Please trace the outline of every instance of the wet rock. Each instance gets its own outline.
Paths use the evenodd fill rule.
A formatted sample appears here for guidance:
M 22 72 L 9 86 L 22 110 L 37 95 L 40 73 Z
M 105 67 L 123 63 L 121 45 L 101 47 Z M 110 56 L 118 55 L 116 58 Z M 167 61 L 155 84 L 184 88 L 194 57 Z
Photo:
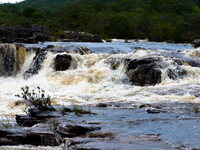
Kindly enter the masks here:
M 90 138 L 106 138 L 113 139 L 114 137 L 113 133 L 109 132 L 97 132 L 95 133 L 89 133 L 87 136 Z
M 159 111 L 156 115 L 151 115 L 151 117 L 141 109 L 126 107 L 123 106 L 119 107 L 112 107 L 104 108 L 103 112 L 101 108 L 95 107 L 89 107 L 98 115 L 83 115 L 78 117 L 66 106 L 67 115 L 61 115 L 59 110 L 64 106 L 54 106 L 57 111 L 47 112 L 39 112 L 35 111 L 35 118 L 46 118 L 46 121 L 38 123 L 33 126 L 29 127 L 14 126 L 13 128 L 5 129 L 0 128 L 0 145 L 23 145 L 25 144 L 47 146 L 61 146 L 62 142 L 64 143 L 65 149 L 132 149 L 145 149 L 145 150 L 158 148 L 170 150 L 176 148 L 182 149 L 185 147 L 186 149 L 199 148 L 199 144 L 198 135 L 192 134 L 199 131 L 198 125 L 199 115 L 193 112 L 193 108 L 200 105 L 196 103 L 157 103 L 153 104 L 145 104 L 141 105 L 141 108 L 149 107 L 148 109 Z M 167 114 L 162 114 L 163 110 L 167 110 Z M 88 109 L 87 105 L 84 109 Z M 52 118 L 48 118 L 48 116 L 52 116 Z M 184 140 L 180 137 L 185 137 Z M 191 144 L 191 137 L 193 141 Z M 130 104 L 126 105 L 130 107 Z M 69 107 L 73 109 L 73 106 Z M 176 130 L 178 126 L 179 130 Z
M 95 106 L 97 107 L 108 107 L 108 105 L 104 103 L 100 103 Z
M 68 69 L 69 69 L 70 65 L 71 65 L 72 57 L 71 56 L 66 54 L 62 55 L 58 54 L 55 59 L 55 64 L 54 62 L 55 70 L 58 71 L 64 71 Z
M 42 133 L 37 131 L 31 131 L 32 129 L 30 128 L 22 129 L 16 128 L 18 129 L 11 129 L 13 130 L 7 129 L 0 129 L 0 146 L 5 145 L 18 145 L 29 144 L 37 146 L 41 145 L 44 146 L 56 146 L 60 145 L 60 143 L 59 139 L 55 136 L 54 132 L 47 130 L 49 129 L 43 128 L 43 129 Z M 4 134 L 1 134 L 2 133 Z
M 176 53 L 162 52 L 161 51 L 161 55 L 162 55 L 169 58 L 173 60 L 175 65 L 189 65 L 193 67 L 200 67 L 200 63 L 197 61 L 196 60 L 185 57 L 183 55 Z
M 92 53 L 91 50 L 90 50 L 86 47 L 85 47 L 82 46 L 78 48 L 80 54 L 82 55 L 87 54 L 91 54 Z
M 162 113 L 160 112 L 165 113 L 168 111 L 159 110 L 157 109 L 147 109 L 147 111 L 149 114 Z
M 77 125 L 78 124 L 74 125 L 72 124 L 70 125 L 69 123 L 68 125 L 59 127 L 58 131 L 62 136 L 67 137 L 72 137 L 85 135 L 89 132 L 96 130 L 100 130 L 101 128 L 97 126 L 93 126 L 85 124 Z
M 160 111 L 152 109 L 147 109 L 147 112 L 150 113 L 154 114 L 155 113 L 160 113 Z
M 144 58 L 142 59 L 137 59 L 130 61 L 127 67 L 127 69 L 126 73 L 129 79 L 132 83 L 134 85 L 142 86 L 149 85 L 153 85 L 157 84 L 161 82 L 161 72 L 157 63 L 155 63 L 159 60 L 152 58 Z
M 151 105 L 149 104 L 143 104 L 138 107 L 140 108 L 151 107 Z
M 181 79 L 185 77 L 187 75 L 187 71 L 186 70 L 181 68 L 182 67 L 177 66 L 176 68 L 171 68 L 167 69 L 167 73 L 170 79 L 171 79 L 175 80 L 180 78 Z
M 194 48 L 200 47 L 200 39 L 196 39 L 191 43 Z
M 25 115 L 16 115 L 16 121 L 20 126 L 24 126 L 31 127 L 36 124 L 40 123 L 44 121 L 44 119 L 40 119 L 33 117 Z
M 36 55 L 33 59 L 33 64 L 29 70 L 27 70 L 23 75 L 25 80 L 26 79 L 27 79 L 32 76 L 38 73 L 41 68 L 42 68 L 42 64 L 43 62 L 46 58 L 47 51 L 44 51 L 44 52 L 39 49 L 37 49 L 36 54 Z

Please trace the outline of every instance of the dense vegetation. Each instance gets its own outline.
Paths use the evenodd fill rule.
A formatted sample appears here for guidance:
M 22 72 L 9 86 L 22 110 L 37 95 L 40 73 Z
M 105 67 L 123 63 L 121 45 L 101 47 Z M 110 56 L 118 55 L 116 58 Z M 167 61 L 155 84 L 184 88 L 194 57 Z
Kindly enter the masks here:
M 189 42 L 194 39 L 200 38 L 200 0 L 55 0 L 26 0 L 16 4 L 4 4 L 0 5 L 0 25 L 4 25 L 12 27 L 22 25 L 27 25 L 34 24 L 48 26 L 54 31 L 70 30 L 87 32 L 95 34 L 98 34 L 104 38 L 114 38 L 137 39 L 143 39 L 147 38 L 151 41 L 185 42 Z

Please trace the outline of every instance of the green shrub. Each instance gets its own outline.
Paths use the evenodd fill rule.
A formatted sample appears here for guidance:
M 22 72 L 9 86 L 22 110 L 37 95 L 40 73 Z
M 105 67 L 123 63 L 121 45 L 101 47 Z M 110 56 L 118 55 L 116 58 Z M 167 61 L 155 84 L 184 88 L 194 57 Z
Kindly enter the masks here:
M 37 90 L 39 91 L 35 92 L 34 88 L 31 93 L 28 86 L 26 86 L 24 87 L 21 88 L 22 92 L 20 97 L 20 95 L 16 95 L 16 96 L 24 99 L 25 100 L 29 101 L 31 105 L 35 106 L 36 107 L 40 109 L 38 110 L 49 110 L 53 109 L 52 105 L 51 104 L 50 96 L 48 94 L 46 97 L 45 92 L 45 91 L 41 89 L 39 88 L 41 87 L 37 87 Z

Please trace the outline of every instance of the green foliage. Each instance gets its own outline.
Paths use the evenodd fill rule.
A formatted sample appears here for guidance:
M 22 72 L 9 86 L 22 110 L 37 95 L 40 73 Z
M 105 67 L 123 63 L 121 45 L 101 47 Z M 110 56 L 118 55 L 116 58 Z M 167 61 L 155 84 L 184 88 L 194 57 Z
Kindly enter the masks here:
M 27 7 L 23 12 L 22 14 L 27 18 L 31 18 L 36 11 L 37 13 L 37 9 L 29 7 Z
M 67 31 L 65 30 L 81 31 L 99 35 L 107 39 L 112 38 L 135 39 L 148 39 L 151 41 L 155 41 L 184 42 L 190 42 L 191 40 L 200 38 L 200 2 L 196 0 L 129 0 L 124 0 L 120 1 L 116 0 L 112 1 L 98 0 L 55 0 L 26 0 L 16 4 L 4 4 L 0 5 L 0 24 L 13 27 L 20 25 L 27 25 L 34 24 L 47 26 L 51 28 L 52 32 L 57 31 L 54 39 L 66 37 L 60 30 Z
M 37 90 L 37 92 L 33 89 L 31 93 L 28 86 L 23 87 L 21 89 L 22 91 L 21 96 L 19 95 L 15 95 L 18 97 L 24 98 L 23 99 L 28 101 L 32 104 L 30 105 L 33 105 L 41 110 L 49 110 L 53 109 L 52 105 L 51 104 L 50 96 L 49 95 L 45 96 L 45 91 L 41 89 L 39 88 L 41 87 L 37 87 L 38 92 Z
M 54 119 L 49 122 L 50 129 L 54 130 L 58 127 L 59 123 L 57 119 Z
M 193 108 L 195 113 L 199 113 L 199 107 L 197 106 Z
M 75 105 L 74 106 L 73 110 L 75 113 L 75 115 L 78 115 L 83 114 L 83 111 L 81 106 Z
M 13 125 L 8 118 L 4 119 L 1 119 L 0 122 L 0 127 L 3 128 L 8 128 L 6 129 L 10 128 L 13 128 Z

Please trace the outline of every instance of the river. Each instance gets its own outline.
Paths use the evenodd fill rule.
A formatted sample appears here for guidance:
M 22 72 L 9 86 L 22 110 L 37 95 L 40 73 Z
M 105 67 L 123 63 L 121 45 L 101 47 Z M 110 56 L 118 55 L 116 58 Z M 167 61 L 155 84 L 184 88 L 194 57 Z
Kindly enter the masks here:
M 67 105 L 83 105 L 94 106 L 99 103 L 117 102 L 122 103 L 129 103 L 131 107 L 135 105 L 167 102 L 171 103 L 175 102 L 192 103 L 200 103 L 200 68 L 185 64 L 181 66 L 187 73 L 186 77 L 175 80 L 170 79 L 167 75 L 167 68 L 175 68 L 172 58 L 176 57 L 185 60 L 194 60 L 200 64 L 200 49 L 194 48 L 189 44 L 181 44 L 161 43 L 149 42 L 145 40 L 129 40 L 127 44 L 122 40 L 115 40 L 110 43 L 81 43 L 49 42 L 34 44 L 25 44 L 25 48 L 35 47 L 42 48 L 51 45 L 59 47 L 57 52 L 49 51 L 46 56 L 38 73 L 25 80 L 23 76 L 25 71 L 29 69 L 32 64 L 35 53 L 31 51 L 27 52 L 26 55 L 25 61 L 19 72 L 15 76 L 7 77 L 0 77 L 0 113 L 2 118 L 13 118 L 17 114 L 24 114 L 24 105 L 14 106 L 14 102 L 21 99 L 14 95 L 21 93 L 21 87 L 28 86 L 32 89 L 36 89 L 38 86 L 46 91 L 44 92 L 51 96 L 52 102 L 54 104 Z M 114 60 L 147 58 L 145 57 L 155 57 L 163 60 L 162 79 L 160 83 L 153 86 L 137 86 L 133 85 L 127 81 L 127 77 L 125 73 L 124 64 L 120 63 L 116 69 L 112 69 L 110 64 Z M 73 64 L 67 71 L 55 71 L 53 65 L 53 61 L 58 53 L 65 54 L 67 53 L 71 55 L 73 59 Z M 88 54 L 82 55 L 73 52 L 73 50 L 81 46 L 87 47 L 92 52 Z

